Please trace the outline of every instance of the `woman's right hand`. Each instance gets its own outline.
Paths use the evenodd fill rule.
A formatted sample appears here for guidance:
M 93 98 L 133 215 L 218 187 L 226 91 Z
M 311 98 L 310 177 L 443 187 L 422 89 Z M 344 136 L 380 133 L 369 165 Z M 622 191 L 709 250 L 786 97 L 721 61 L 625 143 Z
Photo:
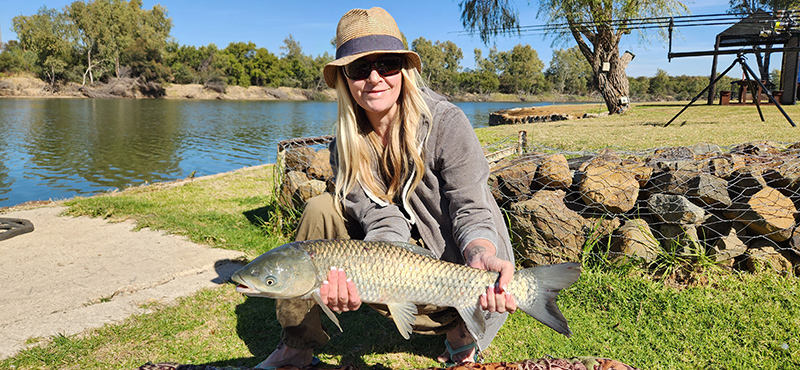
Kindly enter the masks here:
M 352 280 L 348 279 L 344 270 L 332 267 L 328 275 L 327 279 L 320 288 L 320 295 L 322 300 L 333 312 L 344 312 L 357 310 L 361 305 L 360 295 Z

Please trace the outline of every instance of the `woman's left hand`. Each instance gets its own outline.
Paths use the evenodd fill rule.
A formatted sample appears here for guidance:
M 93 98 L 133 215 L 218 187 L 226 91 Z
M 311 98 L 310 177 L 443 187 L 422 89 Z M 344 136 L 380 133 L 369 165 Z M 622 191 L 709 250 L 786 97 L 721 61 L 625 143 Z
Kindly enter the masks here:
M 513 297 L 506 289 L 513 277 L 515 270 L 513 263 L 509 261 L 501 259 L 494 254 L 495 247 L 487 241 L 483 243 L 476 241 L 469 244 L 467 248 L 468 266 L 485 270 L 498 272 L 500 275 L 497 284 L 489 286 L 486 291 L 479 299 L 479 303 L 484 310 L 491 312 L 497 312 L 502 313 L 507 312 L 512 313 L 516 311 L 517 307 L 516 303 Z

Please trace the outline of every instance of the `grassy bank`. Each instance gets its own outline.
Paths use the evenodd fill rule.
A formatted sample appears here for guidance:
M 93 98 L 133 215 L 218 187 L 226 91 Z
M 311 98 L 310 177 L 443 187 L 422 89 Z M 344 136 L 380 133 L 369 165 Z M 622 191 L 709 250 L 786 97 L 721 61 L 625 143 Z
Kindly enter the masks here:
M 560 294 L 559 304 L 575 334 L 571 339 L 559 335 L 522 313 L 513 314 L 486 354 L 486 361 L 510 361 L 542 357 L 600 356 L 616 359 L 642 369 L 739 369 L 746 368 L 783 369 L 800 367 L 800 290 L 797 278 L 770 274 L 735 274 L 712 268 L 704 271 L 698 283 L 676 288 L 632 267 L 614 269 L 603 265 L 588 265 L 578 283 Z M 202 291 L 168 306 L 151 306 L 154 312 L 132 317 L 124 323 L 106 326 L 82 335 L 31 339 L 42 345 L 0 362 L 1 369 L 132 369 L 149 361 L 253 367 L 269 353 L 279 341 L 279 327 L 275 319 L 273 300 L 242 297 L 230 285 Z M 71 214 L 90 215 L 115 220 L 132 218 L 142 227 L 167 230 L 208 246 L 240 250 L 253 257 L 290 239 L 291 228 L 277 223 L 271 164 L 198 179 L 139 187 L 107 195 L 66 201 Z M 755 140 L 798 141 L 800 129 L 791 127 L 774 107 L 762 107 L 768 122 L 760 123 L 755 107 L 693 107 L 668 128 L 662 127 L 683 105 L 641 105 L 626 115 L 592 119 L 478 129 L 482 142 L 491 143 L 526 129 L 531 143 L 573 151 L 610 147 L 633 150 L 705 142 L 726 146 Z M 391 321 L 366 308 L 340 316 L 345 333 L 334 333 L 334 339 L 319 351 L 320 358 L 331 366 L 350 363 L 361 369 L 403 369 L 435 366 L 431 359 L 443 350 L 442 337 L 416 336 L 405 342 Z M 791 115 L 800 119 L 799 107 L 786 107 Z

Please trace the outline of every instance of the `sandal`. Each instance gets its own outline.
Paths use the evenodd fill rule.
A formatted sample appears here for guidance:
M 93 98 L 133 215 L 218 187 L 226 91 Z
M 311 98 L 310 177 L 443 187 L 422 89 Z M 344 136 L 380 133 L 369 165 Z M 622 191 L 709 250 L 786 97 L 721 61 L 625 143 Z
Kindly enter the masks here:
M 448 340 L 446 338 L 444 342 L 447 351 L 449 355 L 449 361 L 445 361 L 445 366 L 450 367 L 457 365 L 452 359 L 453 355 L 457 354 L 476 348 L 476 342 L 470 343 L 462 347 L 455 349 L 452 348 Z M 478 351 L 476 350 L 473 357 L 473 362 L 478 362 Z

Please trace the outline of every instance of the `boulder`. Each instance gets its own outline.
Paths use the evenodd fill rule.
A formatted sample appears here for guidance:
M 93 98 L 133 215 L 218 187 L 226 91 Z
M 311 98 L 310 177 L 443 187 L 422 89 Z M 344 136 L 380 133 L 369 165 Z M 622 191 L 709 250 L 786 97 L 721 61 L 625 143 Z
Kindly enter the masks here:
M 747 245 L 739 238 L 735 229 L 731 227 L 728 234 L 719 238 L 712 244 L 709 252 L 714 257 L 716 262 L 731 260 L 743 254 L 747 251 Z
M 658 226 L 660 234 L 660 240 L 662 244 L 662 248 L 668 253 L 673 253 L 688 256 L 696 256 L 705 252 L 698 236 L 698 227 L 695 225 L 686 225 L 665 223 Z
M 641 161 L 629 159 L 621 161 L 621 166 L 629 171 L 634 174 L 634 176 L 639 184 L 639 187 L 642 188 L 649 182 L 654 172 L 653 168 L 645 163 Z
M 285 170 L 287 173 L 293 171 L 299 171 L 303 172 L 307 171 L 308 167 L 311 163 L 315 155 L 315 152 L 313 148 L 306 146 L 302 146 L 285 151 Z
M 762 175 L 763 171 L 762 169 L 754 166 L 745 166 L 733 172 L 728 181 L 728 191 L 734 199 L 749 197 L 768 186 L 766 181 Z
M 722 156 L 714 156 L 707 158 L 704 167 L 705 171 L 715 176 L 725 179 L 730 178 L 731 174 L 745 165 L 741 156 L 732 154 Z
M 591 208 L 604 212 L 615 213 L 623 213 L 632 209 L 639 194 L 639 184 L 633 172 L 622 166 L 620 161 L 608 156 L 599 156 L 583 165 L 582 175 L 578 186 L 583 203 Z
M 800 158 L 794 157 L 784 159 L 780 164 L 775 167 L 771 168 L 764 172 L 763 176 L 769 186 L 777 188 L 797 188 L 796 184 L 800 181 Z
M 723 209 L 728 207 L 733 203 L 728 192 L 728 182 L 722 178 L 706 173 L 700 173 L 689 181 L 686 196 L 694 202 L 712 209 Z
M 553 154 L 540 157 L 538 168 L 536 172 L 535 180 L 543 187 L 550 189 L 560 189 L 567 190 L 572 184 L 573 176 L 568 164 L 566 157 L 562 154 Z
M 307 173 L 311 178 L 324 181 L 330 181 L 333 177 L 332 169 L 330 163 L 330 150 L 326 148 L 316 151 L 308 166 Z
M 671 224 L 698 225 L 706 219 L 706 212 L 698 206 L 692 203 L 685 197 L 681 195 L 669 194 L 661 194 L 657 193 L 650 196 L 647 202 L 648 208 L 652 213 L 663 221 Z
M 510 208 L 509 223 L 517 250 L 520 256 L 538 265 L 572 261 L 580 261 L 580 257 L 589 227 L 588 222 L 577 213 L 567 208 L 563 201 L 566 192 L 560 190 L 539 190 L 530 199 L 512 204 Z
M 777 190 L 770 187 L 766 187 L 749 197 L 734 203 L 729 209 L 723 212 L 724 217 L 745 223 L 749 229 L 772 240 L 779 242 L 788 240 L 792 235 L 792 230 L 795 224 L 794 217 L 796 209 L 792 201 Z
M 302 182 L 294 192 L 292 198 L 296 205 L 300 206 L 301 209 L 309 199 L 325 192 L 327 188 L 326 182 L 314 179 Z
M 524 157 L 511 162 L 511 164 L 493 171 L 490 176 L 490 180 L 492 193 L 497 202 L 501 206 L 505 206 L 509 203 L 528 199 L 532 195 L 533 179 L 538 166 L 537 162 Z
M 295 193 L 301 185 L 309 181 L 308 175 L 301 171 L 290 171 L 285 175 L 281 185 L 281 189 L 279 201 L 284 207 L 294 207 L 295 205 L 293 202 Z
M 630 257 L 640 258 L 646 262 L 652 262 L 658 257 L 659 243 L 653 234 L 647 222 L 642 219 L 638 218 L 626 220 L 614 233 L 610 250 L 610 258 L 613 260 L 626 260 Z
M 747 251 L 748 257 L 744 262 L 749 272 L 762 272 L 770 270 L 778 272 L 793 272 L 793 267 L 791 261 L 785 256 L 778 251 L 778 247 L 773 241 L 761 238 L 755 240 Z
M 677 169 L 675 170 L 659 171 L 653 175 L 646 190 L 650 193 L 667 193 L 681 195 L 686 195 L 692 190 L 692 180 L 700 175 L 700 172 L 688 170 Z

